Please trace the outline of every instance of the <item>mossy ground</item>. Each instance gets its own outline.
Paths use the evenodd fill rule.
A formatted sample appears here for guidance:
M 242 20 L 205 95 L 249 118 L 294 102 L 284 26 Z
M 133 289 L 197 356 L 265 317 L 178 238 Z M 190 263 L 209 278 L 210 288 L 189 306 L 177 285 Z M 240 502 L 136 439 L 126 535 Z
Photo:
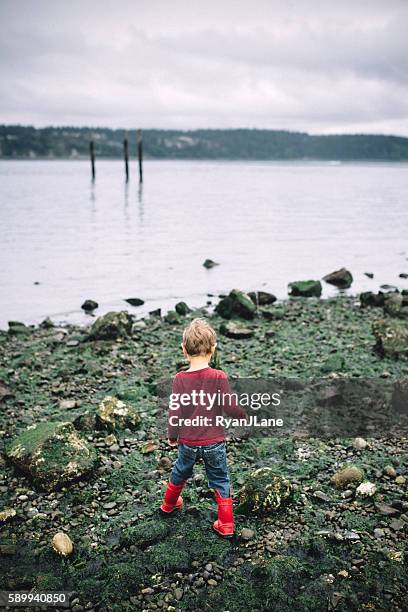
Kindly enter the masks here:
M 0 528 L 1 544 L 15 544 L 15 554 L 0 555 L 0 584 L 6 588 L 68 589 L 78 592 L 79 605 L 109 610 L 149 609 L 222 610 L 407 610 L 406 522 L 397 530 L 391 526 L 393 518 L 379 513 L 371 499 L 347 498 L 330 481 L 336 470 L 350 462 L 362 468 L 365 479 L 377 484 L 376 502 L 400 505 L 399 516 L 406 515 L 407 487 L 382 473 L 385 465 L 392 464 L 399 475 L 406 475 L 408 456 L 406 438 L 385 436 L 370 439 L 366 450 L 354 451 L 351 438 L 275 437 L 229 441 L 228 452 L 233 491 L 237 491 L 251 471 L 266 466 L 289 479 L 295 488 L 289 505 L 265 518 L 236 513 L 237 534 L 245 526 L 255 531 L 253 539 L 224 542 L 211 532 L 217 509 L 207 488 L 200 464 L 184 492 L 185 508 L 177 518 L 164 520 L 156 513 L 169 475 L 167 458 L 174 462 L 176 451 L 168 448 L 158 428 L 158 406 L 155 396 L 156 382 L 172 376 L 182 361 L 179 346 L 183 323 L 201 310 L 172 325 L 153 317 L 129 339 L 88 341 L 84 330 L 67 326 L 62 334 L 56 329 L 37 328 L 24 335 L 0 334 L 0 380 L 7 384 L 13 394 L 0 404 L 1 451 L 10 439 L 28 425 L 41 421 L 69 420 L 81 427 L 81 434 L 99 449 L 100 467 L 85 480 L 53 493 L 39 492 L 0 457 L 0 507 L 15 507 L 18 515 Z M 223 368 L 230 376 L 265 377 L 333 378 L 333 372 L 339 377 L 393 380 L 408 375 L 407 361 L 381 357 L 373 348 L 372 321 L 385 316 L 381 309 L 359 309 L 349 297 L 326 300 L 297 300 L 269 308 L 273 318 L 257 318 L 244 324 L 254 329 L 254 337 L 235 341 L 218 336 L 218 355 Z M 108 431 L 95 428 L 91 417 L 100 401 L 110 394 L 134 406 L 143 418 L 139 430 L 116 432 L 117 445 L 104 444 Z M 57 530 L 67 531 L 74 542 L 74 554 L 66 559 L 56 556 L 49 543 Z M 59 405 L 63 399 L 76 399 L 77 406 L 70 411 Z M 376 527 L 384 530 L 384 538 L 373 537 Z M 214 315 L 212 322 L 217 330 L 223 321 Z M 328 496 L 326 501 L 314 496 L 317 490 Z M 147 441 L 155 443 L 148 453 L 143 450 Z M 212 584 L 205 572 L 210 563 Z M 358 536 L 348 540 L 347 531 Z

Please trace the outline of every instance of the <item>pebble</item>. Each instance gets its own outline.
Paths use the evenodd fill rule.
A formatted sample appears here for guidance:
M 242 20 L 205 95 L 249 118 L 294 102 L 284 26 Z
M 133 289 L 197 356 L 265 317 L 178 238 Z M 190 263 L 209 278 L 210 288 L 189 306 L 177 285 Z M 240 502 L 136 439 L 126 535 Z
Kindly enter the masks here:
M 174 591 L 174 596 L 179 602 L 182 598 L 184 593 L 182 588 L 176 588 Z
M 383 469 L 384 474 L 392 478 L 396 478 L 397 474 L 395 468 L 391 465 L 386 465 Z
M 400 485 L 402 485 L 406 483 L 406 478 L 404 476 L 400 475 L 395 478 L 395 482 Z
M 243 528 L 240 535 L 243 540 L 249 540 L 253 538 L 255 534 L 256 533 L 252 530 L 248 528 Z
M 364 438 L 358 437 L 356 437 L 353 441 L 353 448 L 356 450 L 364 450 L 367 446 L 367 442 Z
M 385 536 L 385 532 L 380 528 L 375 528 L 374 531 L 374 537 L 378 539 L 380 539 L 384 537 Z
M 207 583 L 210 586 L 217 586 L 218 582 L 214 579 L 209 579 Z

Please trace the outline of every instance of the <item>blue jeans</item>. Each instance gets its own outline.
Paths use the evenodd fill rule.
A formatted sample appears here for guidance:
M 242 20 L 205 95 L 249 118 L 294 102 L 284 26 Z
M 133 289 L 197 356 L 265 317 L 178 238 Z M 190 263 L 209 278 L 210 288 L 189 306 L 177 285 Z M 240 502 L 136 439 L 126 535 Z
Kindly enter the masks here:
M 170 479 L 173 484 L 177 485 L 191 477 L 195 463 L 199 459 L 203 459 L 204 463 L 209 485 L 212 489 L 216 489 L 223 498 L 230 498 L 230 482 L 228 474 L 226 448 L 225 442 L 218 442 L 213 444 L 204 446 L 189 446 L 185 444 L 179 444 L 178 449 L 178 457 L 176 462 L 173 467 Z

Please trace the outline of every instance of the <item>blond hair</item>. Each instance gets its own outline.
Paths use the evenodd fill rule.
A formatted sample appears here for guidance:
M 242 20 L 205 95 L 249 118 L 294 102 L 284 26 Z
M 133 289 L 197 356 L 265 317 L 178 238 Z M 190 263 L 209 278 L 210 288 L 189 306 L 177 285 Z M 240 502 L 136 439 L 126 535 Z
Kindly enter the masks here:
M 189 356 L 194 357 L 192 356 L 206 355 L 210 354 L 216 343 L 216 333 L 209 323 L 203 319 L 196 318 L 184 329 L 183 336 L 183 344 L 186 351 Z

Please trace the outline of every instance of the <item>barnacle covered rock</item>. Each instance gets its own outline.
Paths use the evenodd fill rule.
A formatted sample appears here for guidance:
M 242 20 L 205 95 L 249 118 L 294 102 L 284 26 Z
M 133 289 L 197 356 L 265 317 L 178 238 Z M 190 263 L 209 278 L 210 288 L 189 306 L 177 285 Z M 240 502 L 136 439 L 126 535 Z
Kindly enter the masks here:
M 280 508 L 285 501 L 289 498 L 292 488 L 289 480 L 273 472 L 272 468 L 266 467 L 258 469 L 250 474 L 245 483 L 240 490 L 239 497 L 240 507 L 246 511 L 258 514 L 267 514 Z
M 135 429 L 140 424 L 141 418 L 138 411 L 132 406 L 112 396 L 107 396 L 100 402 L 97 412 L 97 418 L 100 425 L 113 430 L 126 428 Z

